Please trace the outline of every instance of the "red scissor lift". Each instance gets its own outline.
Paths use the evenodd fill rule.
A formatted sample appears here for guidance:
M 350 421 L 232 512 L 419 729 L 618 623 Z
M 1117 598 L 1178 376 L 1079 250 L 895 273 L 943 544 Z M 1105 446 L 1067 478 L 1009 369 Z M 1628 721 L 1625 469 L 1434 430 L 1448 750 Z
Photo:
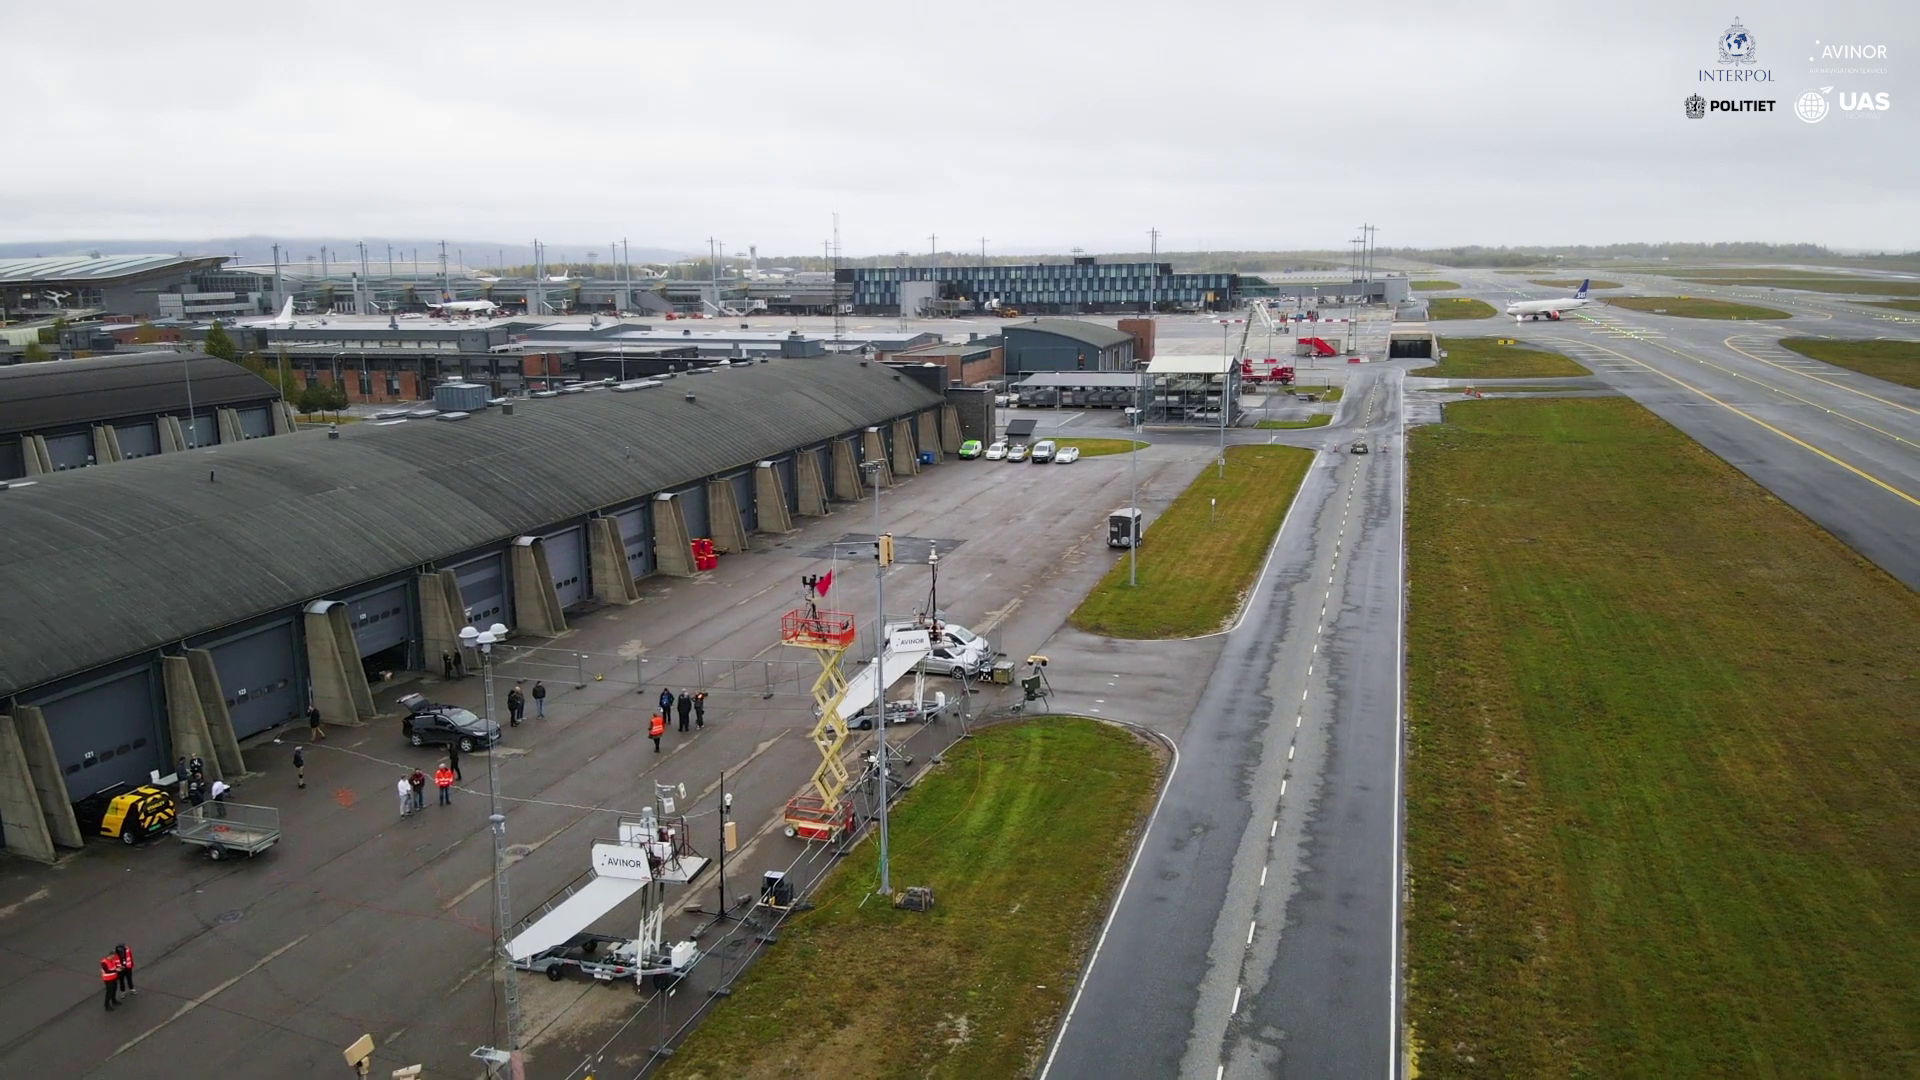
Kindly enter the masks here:
M 840 660 L 858 637 L 853 615 L 844 612 L 820 611 L 811 606 L 788 612 L 781 617 L 781 643 L 814 650 L 822 663 L 822 673 L 812 688 L 819 718 L 811 736 L 822 757 L 806 792 L 790 800 L 785 811 L 786 835 L 810 841 L 833 842 L 854 828 L 855 816 L 852 802 L 842 797 L 851 779 L 839 755 L 849 733 L 840 709 L 848 688 Z

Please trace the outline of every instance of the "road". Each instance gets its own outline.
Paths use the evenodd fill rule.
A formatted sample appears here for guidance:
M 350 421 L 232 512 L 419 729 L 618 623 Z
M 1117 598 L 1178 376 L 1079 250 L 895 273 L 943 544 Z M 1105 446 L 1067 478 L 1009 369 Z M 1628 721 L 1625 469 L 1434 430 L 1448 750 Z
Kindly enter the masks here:
M 1046 1077 L 1391 1075 L 1397 1067 L 1400 663 L 1403 450 L 1400 370 L 1382 366 L 1354 372 L 1334 426 L 1289 434 L 1289 441 L 1335 448 L 1365 437 L 1372 454 L 1322 453 L 1309 474 L 1238 625 L 1232 628 L 1179 737 L 1177 767 L 1048 1060 Z

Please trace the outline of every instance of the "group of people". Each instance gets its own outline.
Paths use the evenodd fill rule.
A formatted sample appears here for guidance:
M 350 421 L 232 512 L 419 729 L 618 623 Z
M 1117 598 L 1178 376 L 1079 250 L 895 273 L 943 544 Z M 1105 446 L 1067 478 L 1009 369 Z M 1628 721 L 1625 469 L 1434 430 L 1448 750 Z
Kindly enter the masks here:
M 516 682 L 507 697 L 510 726 L 519 726 L 524 718 L 527 696 L 523 689 L 523 683 Z M 542 681 L 536 680 L 531 691 L 531 696 L 535 704 L 536 719 L 544 719 L 547 691 Z
M 661 752 L 661 740 L 666 732 L 668 720 L 677 711 L 679 732 L 688 732 L 690 720 L 703 730 L 705 723 L 705 706 L 707 695 L 705 691 L 691 692 L 683 688 L 677 695 L 669 688 L 663 688 L 658 700 L 659 710 L 650 717 L 649 736 L 653 740 L 655 753 Z
M 430 780 L 437 787 L 439 795 L 438 804 L 450 807 L 452 786 L 459 777 L 455 761 L 451 759 L 437 765 L 431 777 L 419 768 L 401 776 L 396 787 L 399 800 L 401 817 L 406 818 L 425 809 L 424 790 Z
M 101 959 L 101 976 L 104 986 L 104 1006 L 109 1012 L 118 1006 L 120 990 L 130 995 L 138 992 L 133 983 L 134 959 L 132 951 L 126 944 L 118 944 L 111 953 Z
M 184 800 L 191 806 L 198 807 L 212 800 L 216 805 L 216 812 L 223 813 L 227 796 L 233 788 L 222 779 L 206 780 L 204 758 L 196 756 L 191 758 L 181 758 L 177 766 L 177 775 L 184 776 Z

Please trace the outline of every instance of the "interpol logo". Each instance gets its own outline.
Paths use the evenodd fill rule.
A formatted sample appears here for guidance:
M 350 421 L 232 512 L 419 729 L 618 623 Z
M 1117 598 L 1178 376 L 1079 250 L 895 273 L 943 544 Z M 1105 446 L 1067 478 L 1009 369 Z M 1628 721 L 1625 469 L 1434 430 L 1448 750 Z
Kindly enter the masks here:
M 1703 119 L 1707 111 L 1707 100 L 1697 94 L 1685 98 L 1685 116 L 1690 119 Z
M 1754 38 L 1736 18 L 1734 22 L 1719 38 L 1719 64 L 1757 64 Z

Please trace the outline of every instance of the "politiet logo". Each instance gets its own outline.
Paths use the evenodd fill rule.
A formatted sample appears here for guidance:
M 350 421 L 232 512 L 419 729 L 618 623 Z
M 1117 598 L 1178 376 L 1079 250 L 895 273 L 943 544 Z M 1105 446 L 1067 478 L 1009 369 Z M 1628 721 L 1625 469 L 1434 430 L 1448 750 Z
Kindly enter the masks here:
M 1851 116 L 1877 116 L 1889 110 L 1892 104 L 1888 92 L 1840 91 L 1830 102 L 1828 96 L 1834 93 L 1834 87 L 1828 86 L 1805 91 L 1795 100 L 1794 113 L 1806 123 L 1817 123 L 1825 119 L 1836 105 L 1841 113 Z
M 1771 70 L 1757 68 L 1757 45 L 1753 34 L 1744 27 L 1736 16 L 1734 23 L 1717 40 L 1718 68 L 1698 70 L 1698 81 L 1731 82 L 1773 82 L 1773 74 Z
M 1774 112 L 1778 101 L 1771 99 L 1720 99 L 1709 101 L 1695 93 L 1684 100 L 1685 116 L 1690 119 L 1703 119 L 1710 113 L 1736 113 L 1757 114 Z

